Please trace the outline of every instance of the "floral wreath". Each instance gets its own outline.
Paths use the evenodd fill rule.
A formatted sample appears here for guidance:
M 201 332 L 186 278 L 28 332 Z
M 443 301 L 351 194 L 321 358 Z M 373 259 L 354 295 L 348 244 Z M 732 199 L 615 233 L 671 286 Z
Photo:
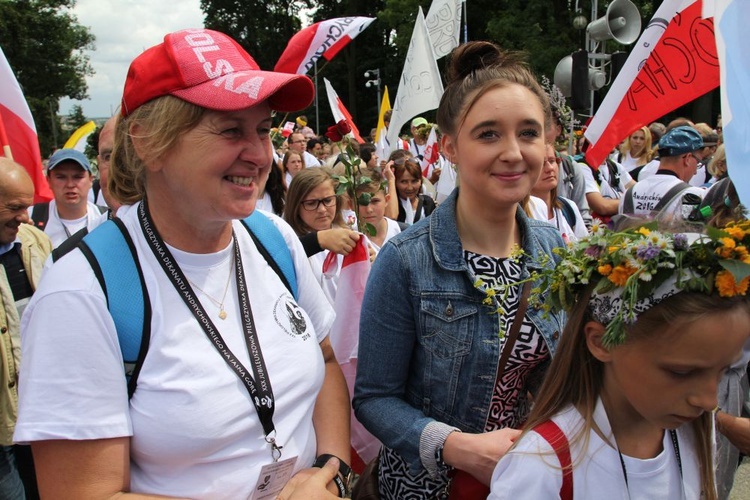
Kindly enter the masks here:
M 541 85 L 549 98 L 552 111 L 557 120 L 561 123 L 563 130 L 563 134 L 567 134 L 571 128 L 576 128 L 580 123 L 574 116 L 574 112 L 568 105 L 565 97 L 560 89 L 545 76 L 541 75 Z
M 656 222 L 622 232 L 610 231 L 596 220 L 589 236 L 570 246 L 553 250 L 563 259 L 554 269 L 541 272 L 541 283 L 532 290 L 533 299 L 539 307 L 547 311 L 571 310 L 590 284 L 595 284 L 589 303 L 593 318 L 606 325 L 603 343 L 608 346 L 618 345 L 626 341 L 626 326 L 634 323 L 639 315 L 664 299 L 682 291 L 689 291 L 710 294 L 716 292 L 722 297 L 746 296 L 750 279 L 750 220 L 731 222 L 722 228 L 707 228 L 704 234 L 658 232 Z M 542 303 L 542 292 L 546 294 Z

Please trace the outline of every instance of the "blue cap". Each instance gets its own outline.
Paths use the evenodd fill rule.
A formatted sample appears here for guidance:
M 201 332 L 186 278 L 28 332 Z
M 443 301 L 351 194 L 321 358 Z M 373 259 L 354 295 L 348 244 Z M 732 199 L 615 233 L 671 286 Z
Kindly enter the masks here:
M 658 144 L 658 151 L 660 157 L 678 156 L 684 154 L 693 152 L 701 149 L 705 146 L 702 137 L 698 131 L 690 126 L 680 126 L 667 131 L 661 138 Z
M 88 160 L 84 154 L 74 149 L 66 148 L 68 149 L 59 149 L 52 154 L 48 161 L 47 170 L 50 171 L 60 164 L 67 161 L 71 161 L 77 164 L 82 168 L 90 173 L 93 171 Z

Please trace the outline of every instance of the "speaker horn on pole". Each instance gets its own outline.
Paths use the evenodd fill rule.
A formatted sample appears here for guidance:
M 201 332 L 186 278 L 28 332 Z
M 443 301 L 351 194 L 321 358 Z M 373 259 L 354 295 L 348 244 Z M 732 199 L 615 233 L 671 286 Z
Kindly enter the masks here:
M 641 18 L 637 7 L 629 0 L 615 0 L 610 3 L 604 16 L 594 21 L 588 25 L 587 31 L 591 39 L 598 41 L 602 41 L 612 39 L 621 44 L 626 45 L 634 43 L 637 39 L 640 33 L 641 27 Z

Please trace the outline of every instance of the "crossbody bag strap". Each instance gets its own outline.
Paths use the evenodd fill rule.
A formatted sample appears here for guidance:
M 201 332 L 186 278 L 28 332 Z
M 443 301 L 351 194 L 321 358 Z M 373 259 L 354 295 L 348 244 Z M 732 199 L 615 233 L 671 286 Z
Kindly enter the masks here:
M 573 478 L 569 443 L 563 431 L 551 419 L 540 424 L 533 428 L 553 449 L 560 462 L 563 478 L 560 494 L 560 500 L 573 500 Z
M 528 299 L 532 283 L 528 281 L 524 283 L 519 301 L 519 305 L 511 327 L 505 342 L 498 365 L 498 370 L 496 378 L 496 382 L 501 380 L 506 365 L 519 335 L 520 329 L 524 319 L 528 305 Z

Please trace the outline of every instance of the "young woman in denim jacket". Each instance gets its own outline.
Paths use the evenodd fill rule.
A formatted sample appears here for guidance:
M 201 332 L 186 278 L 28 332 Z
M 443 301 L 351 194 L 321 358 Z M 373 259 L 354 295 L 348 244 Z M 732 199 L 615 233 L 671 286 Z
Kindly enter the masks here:
M 505 339 L 518 307 L 521 285 L 510 286 L 508 296 L 501 302 L 486 291 L 524 279 L 536 268 L 555 265 L 552 249 L 563 245 L 560 235 L 550 224 L 529 219 L 519 206 L 539 177 L 545 157 L 544 131 L 551 119 L 548 99 L 527 67 L 489 42 L 471 42 L 454 50 L 447 86 L 436 117 L 443 134 L 442 149 L 458 169 L 459 188 L 430 215 L 384 245 L 369 277 L 361 317 L 358 371 L 353 402 L 358 420 L 385 445 L 380 455 L 379 490 L 382 498 L 440 498 L 447 493 L 451 469 L 463 470 L 487 486 L 495 464 L 510 446 L 528 412 L 528 393 L 538 385 L 549 363 L 562 327 L 561 318 L 528 306 L 518 338 L 500 381 L 495 381 Z M 521 259 L 511 258 L 517 248 L 524 250 Z M 478 279 L 485 283 L 481 291 L 476 285 Z

